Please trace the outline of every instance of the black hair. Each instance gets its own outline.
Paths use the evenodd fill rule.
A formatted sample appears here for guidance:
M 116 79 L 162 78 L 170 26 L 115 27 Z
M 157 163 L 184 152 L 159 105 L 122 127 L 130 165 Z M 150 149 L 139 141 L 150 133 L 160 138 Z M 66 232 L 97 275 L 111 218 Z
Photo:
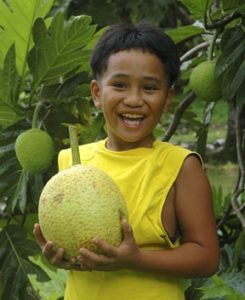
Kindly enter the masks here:
M 90 65 L 95 79 L 99 78 L 107 68 L 108 60 L 111 55 L 120 51 L 134 49 L 139 49 L 156 55 L 164 65 L 166 74 L 168 78 L 169 86 L 172 86 L 177 79 L 179 73 L 180 63 L 176 46 L 170 37 L 159 28 L 145 22 L 142 22 L 135 25 L 131 24 L 115 24 L 108 27 L 108 28 L 100 38 L 97 44 L 93 50 L 90 62 Z

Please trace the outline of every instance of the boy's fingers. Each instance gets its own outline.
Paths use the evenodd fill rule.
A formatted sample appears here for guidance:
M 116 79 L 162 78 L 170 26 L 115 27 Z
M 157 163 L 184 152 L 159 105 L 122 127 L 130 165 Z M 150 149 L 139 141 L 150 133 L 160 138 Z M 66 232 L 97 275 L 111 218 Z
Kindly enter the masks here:
M 49 260 L 51 260 L 53 257 L 55 253 L 54 249 L 53 248 L 54 244 L 50 241 L 49 241 L 45 243 L 46 244 L 41 247 L 43 255 Z
M 41 230 L 41 229 L 39 224 L 35 224 L 34 227 L 33 233 L 36 241 L 40 248 L 42 249 L 46 243 L 46 241 L 43 236 Z
M 103 250 L 102 251 L 106 256 L 113 257 L 117 255 L 117 249 L 115 247 L 108 243 L 102 240 L 95 238 L 94 240 L 93 238 L 93 242 L 99 249 Z
M 55 266 L 61 266 L 59 265 L 64 264 L 64 260 L 63 258 L 64 254 L 64 250 L 62 248 L 58 248 L 56 252 L 50 259 L 51 264 Z
M 129 223 L 128 223 L 126 219 L 123 219 L 121 223 L 122 225 L 123 236 L 124 240 L 134 239 L 133 238 L 133 236 L 132 229 Z

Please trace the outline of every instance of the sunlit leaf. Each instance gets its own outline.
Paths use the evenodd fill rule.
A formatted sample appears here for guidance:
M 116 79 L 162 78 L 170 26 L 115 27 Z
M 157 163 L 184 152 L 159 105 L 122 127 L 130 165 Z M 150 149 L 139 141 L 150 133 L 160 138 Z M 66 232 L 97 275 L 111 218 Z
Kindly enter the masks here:
M 32 46 L 31 30 L 35 20 L 39 17 L 45 17 L 49 11 L 54 1 L 55 0 L 25 0 L 23 3 L 23 0 L 10 0 L 6 1 L 0 1 L 0 40 L 1 44 L 0 51 L 0 69 L 3 62 L 4 57 L 10 46 L 14 43 L 16 48 L 17 56 L 17 68 L 21 76 L 24 75 L 25 70 L 26 66 L 26 57 L 28 52 Z
M 194 0 L 196 1 L 190 0 L 181 0 L 181 1 L 186 7 L 190 12 L 194 19 L 202 20 L 204 18 L 205 6 L 206 1 L 202 0 Z
M 84 60 L 87 60 L 91 51 L 89 50 L 84 50 L 83 48 L 90 40 L 95 32 L 96 26 L 90 25 L 91 21 L 91 17 L 87 16 L 82 16 L 72 17 L 66 24 L 64 21 L 64 17 L 62 13 L 58 13 L 53 19 L 53 20 L 48 31 L 47 29 L 44 20 L 40 18 L 35 22 L 33 30 L 33 35 L 35 46 L 31 51 L 28 58 L 29 66 L 34 79 L 34 89 L 42 83 L 46 85 L 54 84 L 59 82 L 63 76 L 67 75 L 77 69 L 82 65 Z
M 205 284 L 204 286 L 199 289 L 202 290 L 203 295 L 201 298 L 202 300 L 207 299 L 229 299 L 244 300 L 244 291 L 245 293 L 244 284 L 244 272 L 237 272 L 234 271 L 230 272 L 224 273 L 219 276 L 217 275 L 213 275 L 210 279 L 210 283 Z
M 187 25 L 185 26 L 179 27 L 175 29 L 168 30 L 167 33 L 173 39 L 175 43 L 179 43 L 185 40 L 190 38 L 201 34 L 204 33 L 204 29 L 203 28 L 191 25 Z
M 0 125 L 7 126 L 11 125 L 23 116 L 17 113 L 17 108 L 16 110 L 17 102 L 17 94 L 18 86 L 19 82 L 18 81 L 19 77 L 17 73 L 16 64 L 15 62 L 16 58 L 15 48 L 13 44 L 9 49 L 4 60 L 3 70 L 0 70 Z

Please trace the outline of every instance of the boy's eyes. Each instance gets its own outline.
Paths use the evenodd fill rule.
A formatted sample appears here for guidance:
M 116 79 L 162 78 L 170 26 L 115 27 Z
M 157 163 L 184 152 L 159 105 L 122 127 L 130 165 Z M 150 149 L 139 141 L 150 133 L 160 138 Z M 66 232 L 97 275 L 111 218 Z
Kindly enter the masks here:
M 147 92 L 152 92 L 160 89 L 159 88 L 157 85 L 156 85 L 149 83 L 151 84 L 144 84 L 142 85 L 142 89 L 146 91 Z M 127 83 L 121 82 L 113 82 L 111 85 L 116 88 L 119 89 L 124 89 L 128 87 Z
M 116 82 L 111 84 L 113 85 L 112 86 L 117 88 L 120 89 L 127 87 L 126 86 L 126 84 L 121 82 Z
M 144 90 L 149 91 L 154 91 L 158 89 L 155 85 L 149 84 L 150 85 L 145 85 L 144 88 Z

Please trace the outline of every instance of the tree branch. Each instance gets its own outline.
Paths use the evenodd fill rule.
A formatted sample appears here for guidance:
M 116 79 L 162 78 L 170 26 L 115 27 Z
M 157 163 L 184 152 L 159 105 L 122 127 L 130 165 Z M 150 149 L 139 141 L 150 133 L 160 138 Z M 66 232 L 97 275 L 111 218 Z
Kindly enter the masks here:
M 169 140 L 176 130 L 180 122 L 182 116 L 184 112 L 195 99 L 196 97 L 193 92 L 190 92 L 187 96 L 177 107 L 174 114 L 173 120 L 168 128 L 166 132 L 162 138 L 163 141 L 169 141 Z
M 222 18 L 216 21 L 212 21 L 211 19 L 211 24 L 208 24 L 208 22 L 205 22 L 205 27 L 207 30 L 214 29 L 223 29 L 227 24 L 236 19 L 242 17 L 242 15 L 239 11 L 235 11 L 228 15 L 226 15 Z
M 193 55 L 200 50 L 204 48 L 207 48 L 209 46 L 210 42 L 204 42 L 200 44 L 199 44 L 188 51 L 180 57 L 180 59 L 181 63 L 182 63 L 188 59 Z

